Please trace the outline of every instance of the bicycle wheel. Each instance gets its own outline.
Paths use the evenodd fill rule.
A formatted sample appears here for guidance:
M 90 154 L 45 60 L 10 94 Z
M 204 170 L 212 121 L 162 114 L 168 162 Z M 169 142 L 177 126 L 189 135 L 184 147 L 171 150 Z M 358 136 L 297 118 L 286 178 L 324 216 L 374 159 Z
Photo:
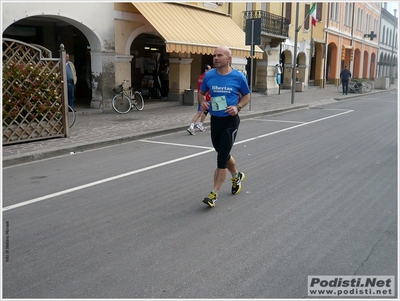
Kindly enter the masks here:
M 68 124 L 70 129 L 74 124 L 76 120 L 76 114 L 72 107 L 68 106 Z
M 354 87 L 354 89 L 355 93 L 360 94 L 364 93 L 365 88 L 364 83 L 356 83 Z
M 338 91 L 342 93 L 343 93 L 343 89 L 342 84 L 341 82 L 337 87 Z
M 125 114 L 129 112 L 131 108 L 131 106 L 128 96 L 127 98 L 124 94 L 120 93 L 120 94 L 115 95 L 112 101 L 112 106 L 115 111 L 120 114 Z
M 130 101 L 132 101 L 132 105 L 139 111 L 143 110 L 144 106 L 144 101 L 142 96 L 140 92 L 136 91 L 134 93 L 134 98 Z
M 365 85 L 365 93 L 368 93 L 372 91 L 373 87 L 372 83 L 368 82 L 366 82 Z

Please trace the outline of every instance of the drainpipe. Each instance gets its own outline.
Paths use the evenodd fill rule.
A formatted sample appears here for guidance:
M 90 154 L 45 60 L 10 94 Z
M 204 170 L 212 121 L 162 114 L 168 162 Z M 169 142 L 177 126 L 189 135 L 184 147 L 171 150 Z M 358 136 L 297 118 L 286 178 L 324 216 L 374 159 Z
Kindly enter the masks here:
M 281 7 L 281 36 L 283 36 L 283 22 L 284 6 L 284 2 L 282 2 Z M 283 71 L 283 67 L 281 63 L 282 59 L 282 42 L 280 43 L 279 60 L 279 66 L 280 66 L 282 71 Z M 283 78 L 283 75 L 281 75 L 281 82 L 278 86 L 278 94 L 280 95 L 281 86 Z
M 351 39 L 350 43 L 352 43 L 349 45 L 353 47 L 354 32 L 354 28 L 355 8 L 354 10 L 355 6 L 355 3 L 352 3 L 353 9 L 352 23 L 351 34 Z M 355 63 L 354 65 L 355 59 L 355 54 L 354 52 L 353 61 L 353 66 L 352 70 L 353 70 L 352 74 L 354 77 L 354 69 L 355 67 L 354 68 Z M 349 59 L 349 68 L 351 63 L 350 58 Z
M 331 3 L 326 3 L 327 7 L 326 25 L 325 32 L 325 46 L 324 63 L 323 78 L 323 82 L 322 84 L 324 89 L 326 86 L 326 82 L 327 78 L 326 73 L 327 63 L 328 45 L 327 41 L 328 33 L 327 29 L 329 28 L 330 9 L 330 4 Z
M 394 29 L 393 32 L 392 49 L 391 58 L 390 78 L 390 84 L 394 84 L 394 78 L 393 74 L 394 64 L 394 53 L 395 35 L 395 27 L 397 19 L 396 17 L 397 13 L 397 9 L 394 9 L 393 28 Z

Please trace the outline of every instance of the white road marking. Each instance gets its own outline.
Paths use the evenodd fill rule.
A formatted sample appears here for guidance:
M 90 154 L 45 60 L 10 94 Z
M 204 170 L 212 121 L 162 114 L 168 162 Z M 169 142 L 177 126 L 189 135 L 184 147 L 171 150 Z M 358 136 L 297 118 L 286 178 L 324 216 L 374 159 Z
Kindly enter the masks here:
M 287 123 L 291 123 L 302 124 L 307 122 L 292 121 L 286 120 L 274 120 L 266 119 L 268 120 L 263 119 L 253 118 L 248 118 L 250 119 L 245 119 L 245 121 L 248 120 L 259 121 L 266 122 L 270 122 Z
M 141 142 L 152 143 L 158 143 L 189 147 L 205 148 L 206 150 L 198 153 L 168 161 L 143 168 L 126 173 L 96 181 L 94 182 L 79 186 L 54 193 L 22 202 L 12 205 L 1 208 L 3 212 L 35 203 L 55 197 L 67 194 L 76 191 L 95 186 L 104 183 L 112 181 L 129 176 L 146 171 L 177 162 L 185 160 L 205 154 L 214 151 L 213 148 L 198 146 L 194 146 L 182 144 L 178 144 L 162 142 L 158 142 L 147 140 L 140 140 Z M 337 117 L 341 115 L 353 112 L 355 110 L 349 110 L 330 116 L 322 118 L 312 121 L 299 124 L 280 130 L 266 134 L 258 136 L 237 142 L 235 144 L 240 144 L 259 139 L 276 134 L 294 129 L 299 127 L 318 122 L 332 118 Z
M 65 190 L 40 197 L 12 205 L 1 208 L 3 212 L 20 207 L 35 203 L 55 197 L 70 193 L 76 191 L 94 186 L 122 178 L 153 169 L 170 164 L 188 159 L 194 157 L 198 156 L 214 151 L 214 149 L 210 149 L 205 151 L 194 154 L 176 159 L 157 164 L 133 171 L 115 176 L 107 178 L 90 183 Z
M 142 142 L 158 144 L 168 145 L 179 146 L 188 147 L 197 148 L 201 148 L 211 150 L 215 150 L 211 147 L 199 146 L 193 145 L 181 144 L 158 141 L 155 141 L 149 140 L 143 139 L 145 140 L 138 140 L 138 141 Z
M 300 124 L 280 130 L 266 134 L 257 136 L 235 143 L 235 145 L 238 144 L 246 143 L 246 142 L 255 140 L 259 139 L 276 134 L 290 130 L 307 125 L 322 121 L 328 119 L 332 118 L 345 114 L 353 112 L 355 110 L 347 110 L 347 111 L 333 115 L 326 117 L 322 118 L 312 121 Z

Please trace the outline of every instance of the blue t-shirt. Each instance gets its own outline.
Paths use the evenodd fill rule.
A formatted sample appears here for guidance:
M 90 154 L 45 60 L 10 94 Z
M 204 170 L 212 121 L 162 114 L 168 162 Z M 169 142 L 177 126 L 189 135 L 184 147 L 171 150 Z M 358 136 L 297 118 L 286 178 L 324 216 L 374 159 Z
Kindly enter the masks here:
M 233 106 L 238 104 L 239 100 L 239 93 L 243 96 L 249 94 L 250 90 L 246 79 L 244 75 L 238 71 L 234 69 L 228 74 L 224 75 L 219 75 L 216 69 L 211 69 L 213 70 L 208 71 L 205 76 L 201 85 L 200 90 L 204 92 L 210 91 L 211 101 L 210 105 L 209 112 L 212 116 L 216 116 L 220 117 L 231 116 L 225 112 L 225 109 L 219 110 L 215 110 L 219 107 L 213 104 L 213 100 L 218 101 L 218 105 L 222 103 L 219 101 L 226 101 L 226 106 Z

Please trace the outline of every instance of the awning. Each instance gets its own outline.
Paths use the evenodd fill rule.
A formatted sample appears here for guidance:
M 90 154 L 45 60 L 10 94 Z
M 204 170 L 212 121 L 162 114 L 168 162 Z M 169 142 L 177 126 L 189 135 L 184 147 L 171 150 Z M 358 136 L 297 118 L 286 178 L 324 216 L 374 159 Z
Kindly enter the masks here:
M 245 32 L 229 17 L 225 15 L 201 9 L 191 6 L 176 3 L 154 2 L 131 2 L 138 10 L 157 31 L 164 39 L 166 43 L 166 52 L 196 53 L 201 54 L 214 54 L 214 50 L 220 46 L 228 46 L 232 52 L 232 56 L 243 57 L 250 57 L 251 53 L 250 46 L 245 46 Z M 263 51 L 256 45 L 254 57 L 262 60 Z

